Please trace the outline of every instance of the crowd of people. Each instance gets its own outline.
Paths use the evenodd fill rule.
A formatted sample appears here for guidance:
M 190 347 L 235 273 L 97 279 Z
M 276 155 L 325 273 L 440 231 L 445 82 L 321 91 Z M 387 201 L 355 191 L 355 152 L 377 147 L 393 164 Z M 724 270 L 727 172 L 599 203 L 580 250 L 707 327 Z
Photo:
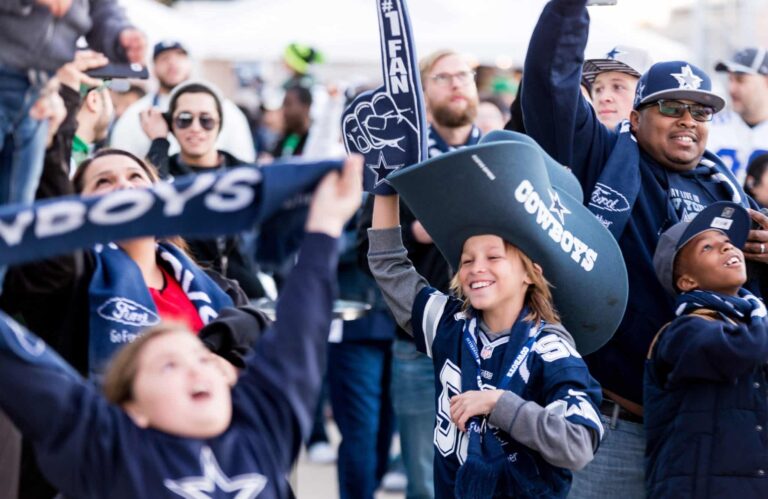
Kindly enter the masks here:
M 599 58 L 585 59 L 590 20 L 586 0 L 549 0 L 531 36 L 521 79 L 507 102 L 477 84 L 480 70 L 456 46 L 399 63 L 398 71 L 421 84 L 401 91 L 416 99 L 416 109 L 400 109 L 390 86 L 376 88 L 393 108 L 348 128 L 341 112 L 366 88 L 345 88 L 316 79 L 312 68 L 328 58 L 312 46 L 294 43 L 285 48 L 286 81 L 273 82 L 283 96 L 279 110 L 264 105 L 256 121 L 211 82 L 193 78 L 193 56 L 181 41 L 166 40 L 151 46 L 114 0 L 14 0 L 0 7 L 0 205 L 0 379 L 0 498 L 40 499 L 94 497 L 293 497 L 288 476 L 303 445 L 317 462 L 336 462 L 340 498 L 372 499 L 381 486 L 399 488 L 408 499 L 535 497 L 607 498 L 768 497 L 768 316 L 762 297 L 768 290 L 768 50 L 744 46 L 709 70 L 688 61 L 652 60 L 644 49 L 617 44 Z M 150 63 L 155 88 L 143 81 L 93 77 L 92 69 Z M 336 449 L 325 431 L 330 412 L 342 438 Z M 727 97 L 713 91 L 712 73 L 727 77 Z M 423 144 L 397 139 L 405 131 L 423 135 Z M 350 319 L 338 310 L 351 304 L 363 311 Z M 390 165 L 411 152 L 419 164 Z

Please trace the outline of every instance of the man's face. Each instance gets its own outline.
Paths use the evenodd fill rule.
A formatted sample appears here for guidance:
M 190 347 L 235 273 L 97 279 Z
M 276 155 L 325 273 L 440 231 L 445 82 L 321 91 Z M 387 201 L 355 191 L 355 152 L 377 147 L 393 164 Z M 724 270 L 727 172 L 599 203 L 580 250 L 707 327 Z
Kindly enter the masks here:
M 764 104 L 768 99 L 768 77 L 761 75 L 754 75 L 739 73 L 729 73 L 728 78 L 728 89 L 731 99 L 731 104 L 733 109 L 737 114 L 742 115 L 747 114 L 757 108 L 766 105 Z
M 477 89 L 470 66 L 460 57 L 456 55 L 448 55 L 437 61 L 424 79 L 424 93 L 427 109 L 435 123 L 447 127 L 454 128 L 468 125 L 473 123 L 477 115 L 478 101 Z
M 633 107 L 634 96 L 638 78 L 622 72 L 611 71 L 598 74 L 592 85 L 591 92 L 591 99 L 599 120 L 607 127 L 613 129 L 621 120 L 628 119 Z
M 187 54 L 183 51 L 179 49 L 171 49 L 161 52 L 154 60 L 154 73 L 162 87 L 169 90 L 190 78 L 191 71 L 191 62 Z
M 662 115 L 659 110 L 658 104 L 654 104 L 639 111 L 633 110 L 630 116 L 631 126 L 640 147 L 662 166 L 674 171 L 689 171 L 697 166 L 706 148 L 709 130 L 709 123 L 694 120 L 689 111 L 685 110 L 681 116 L 676 118 Z M 683 100 L 682 103 L 693 104 L 693 101 Z
M 177 140 L 182 151 L 185 155 L 194 158 L 198 158 L 208 155 L 216 146 L 216 141 L 220 128 L 221 118 L 218 112 L 215 99 L 207 93 L 196 93 L 191 92 L 182 94 L 178 97 L 173 114 L 172 131 Z M 188 123 L 183 120 L 179 120 L 180 117 L 188 120 L 191 116 L 192 121 Z

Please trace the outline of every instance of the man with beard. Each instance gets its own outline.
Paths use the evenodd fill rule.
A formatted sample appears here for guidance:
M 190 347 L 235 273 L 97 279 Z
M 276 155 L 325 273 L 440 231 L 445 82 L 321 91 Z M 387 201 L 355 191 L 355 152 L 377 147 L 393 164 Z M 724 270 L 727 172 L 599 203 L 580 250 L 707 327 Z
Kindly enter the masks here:
M 126 150 L 141 158 L 145 157 L 149 151 L 151 142 L 142 129 L 140 118 L 140 113 L 150 108 L 156 108 L 163 112 L 167 110 L 171 92 L 177 85 L 190 79 L 192 68 L 192 63 L 184 46 L 179 41 L 163 41 L 155 45 L 153 51 L 153 70 L 158 82 L 158 91 L 149 93 L 129 107 L 125 111 L 115 124 L 111 138 L 111 147 Z M 224 124 L 218 138 L 217 149 L 225 151 L 248 163 L 255 161 L 255 150 L 247 119 L 234 103 L 224 98 L 222 119 Z M 178 144 L 173 138 L 169 137 L 171 145 L 170 153 L 174 154 L 180 150 Z
M 398 328 L 393 348 L 392 379 L 392 401 L 400 434 L 401 450 L 408 481 L 406 499 L 430 499 L 434 497 L 433 465 L 433 433 L 435 421 L 434 369 L 430 358 L 418 351 L 411 335 Z M 458 148 L 477 144 L 482 134 L 475 124 L 479 102 L 474 71 L 464 56 L 452 50 L 441 50 L 431 54 L 420 61 L 421 80 L 429 124 L 427 149 L 430 158 Z M 439 290 L 448 293 L 452 273 L 447 263 L 424 228 L 401 200 L 400 214 L 404 245 L 417 271 Z M 358 256 L 367 268 L 367 235 L 364 230 L 371 225 L 373 195 L 367 199 L 359 227 L 361 231 L 358 235 L 363 244 L 358 246 Z

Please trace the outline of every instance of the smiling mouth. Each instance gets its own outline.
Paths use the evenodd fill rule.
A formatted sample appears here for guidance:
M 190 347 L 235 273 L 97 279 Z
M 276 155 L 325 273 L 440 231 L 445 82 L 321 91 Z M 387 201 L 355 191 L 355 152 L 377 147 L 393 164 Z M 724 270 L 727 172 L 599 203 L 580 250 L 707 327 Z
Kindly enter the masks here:
M 474 290 L 486 288 L 492 285 L 494 283 L 491 281 L 477 281 L 470 284 L 470 289 Z
M 728 268 L 733 266 L 735 265 L 739 265 L 743 262 L 742 261 L 738 256 L 734 256 L 730 258 L 725 262 L 724 267 Z
M 694 138 L 690 136 L 675 136 L 671 139 L 676 142 L 688 145 L 689 144 L 693 144 L 697 142 L 698 141 Z

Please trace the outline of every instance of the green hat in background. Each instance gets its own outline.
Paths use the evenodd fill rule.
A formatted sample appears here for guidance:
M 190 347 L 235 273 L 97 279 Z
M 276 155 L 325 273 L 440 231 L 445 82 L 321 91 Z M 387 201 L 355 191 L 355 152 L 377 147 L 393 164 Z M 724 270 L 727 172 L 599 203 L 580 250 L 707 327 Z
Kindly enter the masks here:
M 284 61 L 289 67 L 298 73 L 302 74 L 306 74 L 309 70 L 310 65 L 324 62 L 324 56 L 317 50 L 310 46 L 297 43 L 291 43 L 284 49 Z

